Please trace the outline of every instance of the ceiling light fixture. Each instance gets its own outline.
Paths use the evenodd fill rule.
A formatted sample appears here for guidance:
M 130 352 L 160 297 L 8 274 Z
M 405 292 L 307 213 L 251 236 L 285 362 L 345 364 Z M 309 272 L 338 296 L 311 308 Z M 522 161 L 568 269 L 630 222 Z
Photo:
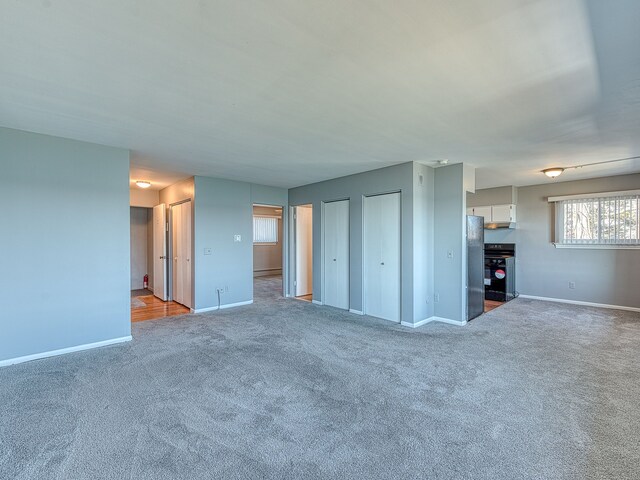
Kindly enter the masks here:
M 564 168 L 558 167 L 552 167 L 554 168 L 549 168 L 542 170 L 542 173 L 551 178 L 555 178 L 562 174 L 564 172 Z
M 135 182 L 138 187 L 145 189 L 150 187 L 151 185 L 151 183 L 147 181 L 141 181 L 139 180 Z
M 554 167 L 545 169 L 540 172 L 544 173 L 547 176 L 553 179 L 557 177 L 562 174 L 565 170 L 574 169 L 580 169 L 580 168 L 606 164 L 625 161 L 636 160 L 640 159 L 640 156 L 632 156 L 628 157 L 610 160 L 596 162 L 585 164 L 571 166 L 562 168 L 563 167 Z

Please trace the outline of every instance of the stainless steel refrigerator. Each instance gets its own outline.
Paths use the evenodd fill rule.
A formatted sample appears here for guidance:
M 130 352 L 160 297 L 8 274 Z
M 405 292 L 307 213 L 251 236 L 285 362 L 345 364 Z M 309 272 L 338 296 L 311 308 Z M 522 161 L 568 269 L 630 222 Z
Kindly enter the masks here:
M 467 320 L 471 320 L 481 315 L 484 311 L 484 218 L 480 216 L 467 216 Z

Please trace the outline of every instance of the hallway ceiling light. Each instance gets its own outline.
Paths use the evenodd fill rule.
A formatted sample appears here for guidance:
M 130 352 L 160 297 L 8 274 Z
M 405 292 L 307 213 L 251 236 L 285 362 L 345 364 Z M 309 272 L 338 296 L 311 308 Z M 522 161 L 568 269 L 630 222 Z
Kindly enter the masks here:
M 151 183 L 147 181 L 141 181 L 139 180 L 135 182 L 138 187 L 145 189 L 150 187 L 151 185 Z
M 554 168 L 549 168 L 542 170 L 542 173 L 551 178 L 555 178 L 562 174 L 564 172 L 564 168 L 558 167 L 552 167 Z

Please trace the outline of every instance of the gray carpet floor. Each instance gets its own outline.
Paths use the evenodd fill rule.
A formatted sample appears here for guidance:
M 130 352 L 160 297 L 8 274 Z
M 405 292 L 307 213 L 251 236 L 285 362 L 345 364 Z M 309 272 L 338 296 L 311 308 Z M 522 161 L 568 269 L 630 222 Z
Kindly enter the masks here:
M 399 478 L 522 479 L 640 478 L 640 315 L 633 313 L 516 299 L 463 327 L 432 323 L 415 330 L 280 296 L 278 278 L 256 279 L 256 304 L 207 314 L 180 316 L 134 324 L 131 343 L 42 360 L 0 369 L 0 479 L 206 479 Z

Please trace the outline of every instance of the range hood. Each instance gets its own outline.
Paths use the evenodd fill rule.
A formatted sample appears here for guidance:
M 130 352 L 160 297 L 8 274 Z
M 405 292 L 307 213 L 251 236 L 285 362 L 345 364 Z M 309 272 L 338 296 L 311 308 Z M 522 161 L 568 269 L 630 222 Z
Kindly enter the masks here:
M 484 225 L 484 229 L 496 230 L 497 229 L 515 229 L 516 227 L 516 223 L 514 222 L 495 222 L 491 223 L 485 223 Z

